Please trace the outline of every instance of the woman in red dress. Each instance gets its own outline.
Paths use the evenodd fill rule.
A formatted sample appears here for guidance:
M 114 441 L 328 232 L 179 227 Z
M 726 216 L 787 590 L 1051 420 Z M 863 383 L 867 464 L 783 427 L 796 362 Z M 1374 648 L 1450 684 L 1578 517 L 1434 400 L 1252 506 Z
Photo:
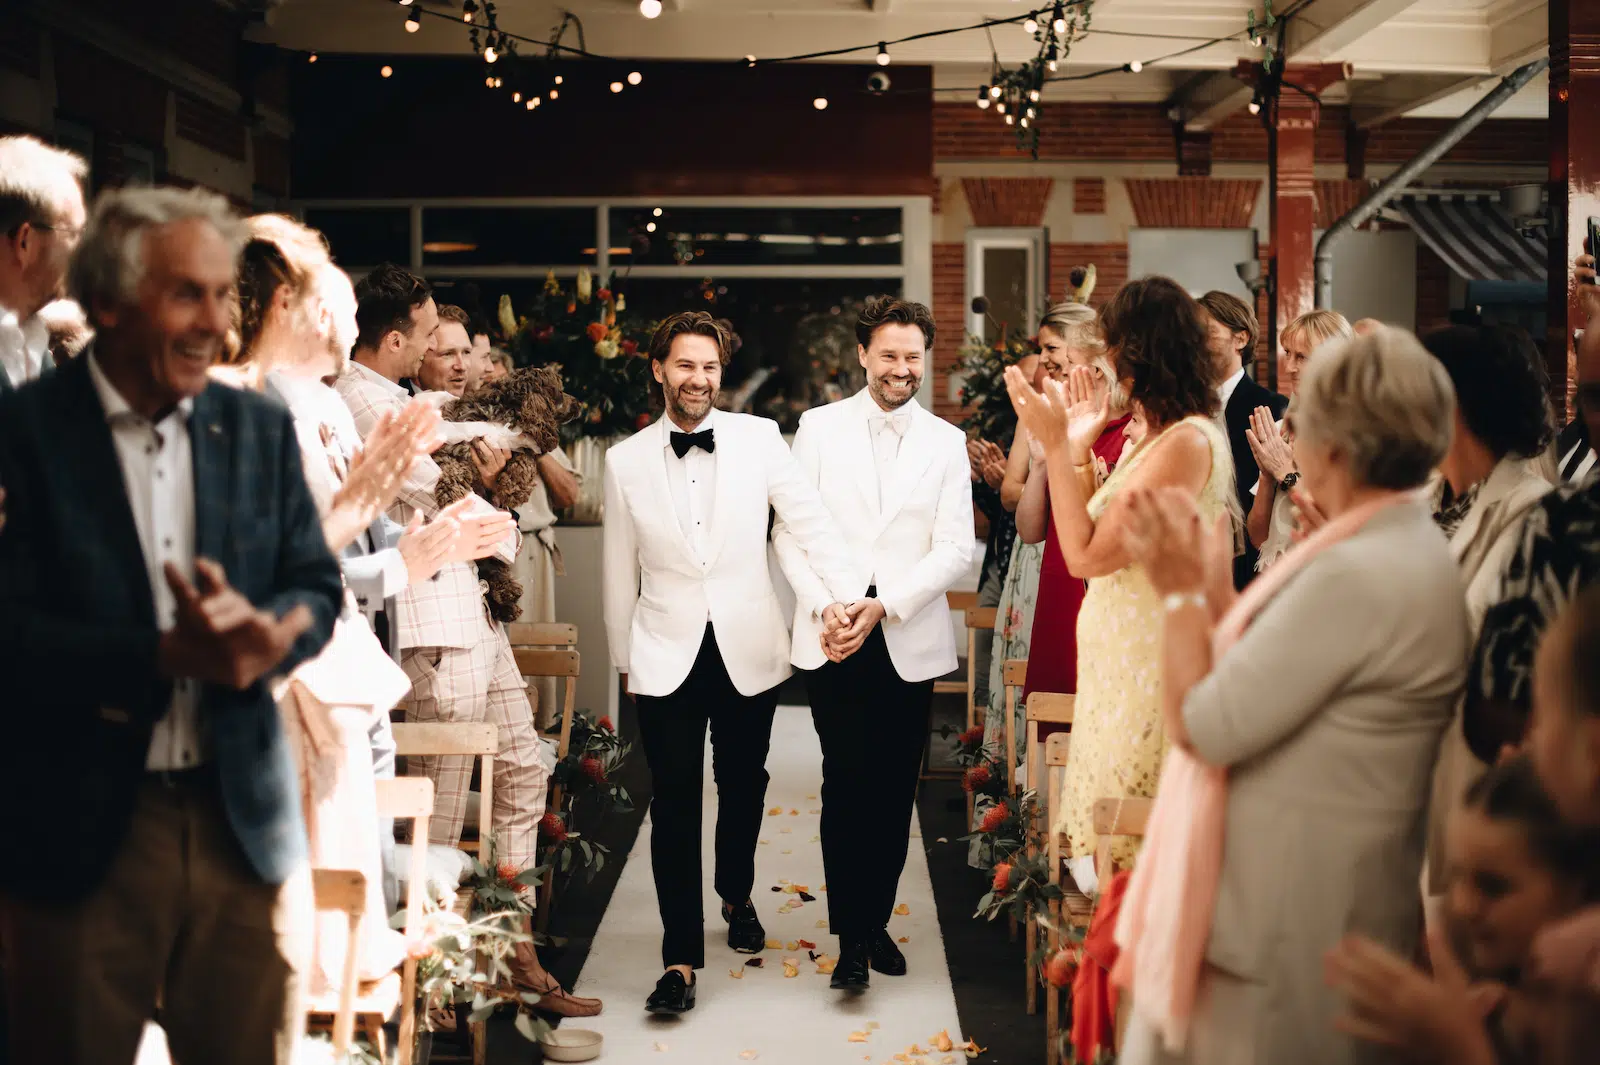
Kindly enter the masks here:
M 1024 696 L 1034 691 L 1075 693 L 1077 668 L 1076 635 L 1078 613 L 1086 593 L 1086 581 L 1070 575 L 1058 544 L 1049 506 L 1049 488 L 1042 454 L 1029 442 L 1034 451 L 1024 492 L 1016 512 L 1019 539 L 1027 543 L 1046 542 L 1034 609 Z M 1080 471 L 1091 487 L 1086 496 L 1106 477 L 1123 453 L 1131 416 L 1100 336 L 1097 312 L 1082 303 L 1063 303 L 1051 307 L 1041 322 L 1038 335 L 1043 365 L 1052 380 L 1063 381 L 1074 366 L 1086 366 L 1099 370 L 1102 387 L 1110 391 L 1113 416 L 1093 448 L 1095 468 Z

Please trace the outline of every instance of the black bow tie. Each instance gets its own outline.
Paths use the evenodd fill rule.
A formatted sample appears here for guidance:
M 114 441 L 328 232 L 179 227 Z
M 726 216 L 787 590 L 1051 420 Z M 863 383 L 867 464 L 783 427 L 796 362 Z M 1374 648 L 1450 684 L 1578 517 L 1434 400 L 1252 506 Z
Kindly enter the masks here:
M 682 458 L 693 448 L 698 447 L 708 453 L 714 453 L 715 447 L 712 428 L 693 433 L 671 432 L 670 437 L 671 446 L 677 457 Z

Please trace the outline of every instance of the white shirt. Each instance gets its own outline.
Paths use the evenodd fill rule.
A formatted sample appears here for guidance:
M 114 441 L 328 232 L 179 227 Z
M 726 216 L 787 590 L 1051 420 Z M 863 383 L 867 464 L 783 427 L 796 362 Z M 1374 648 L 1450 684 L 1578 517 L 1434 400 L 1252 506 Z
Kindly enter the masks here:
M 20 321 L 16 312 L 0 308 L 0 364 L 13 386 L 18 387 L 40 376 L 48 345 L 48 328 L 36 314 L 24 322 Z
M 1216 389 L 1220 402 L 1219 411 L 1224 413 L 1233 393 L 1244 376 L 1244 370 L 1242 366 Z
M 195 500 L 191 446 L 188 423 L 193 404 L 188 398 L 156 423 L 133 411 L 102 372 L 95 355 L 88 354 L 90 377 L 110 426 L 152 593 L 158 628 L 165 631 L 175 624 L 176 602 L 163 574 L 164 565 L 170 561 L 191 581 L 194 577 L 195 541 Z M 206 741 L 198 710 L 198 686 L 193 679 L 181 678 L 174 682 L 171 706 L 154 728 L 145 766 L 150 770 L 184 769 L 198 765 L 206 759 Z
M 879 506 L 882 507 L 887 487 L 891 482 L 904 434 L 909 426 L 912 413 L 909 409 L 901 408 L 891 412 L 882 411 L 874 400 L 867 405 L 869 435 L 872 441 L 876 468 L 879 493 Z
M 671 447 L 671 433 L 685 431 L 667 416 L 668 428 L 665 460 L 676 516 L 680 527 L 699 561 L 704 564 L 708 561 L 710 525 L 715 495 L 716 456 L 698 447 L 691 448 L 680 460 Z M 694 431 L 701 432 L 714 428 L 717 413 L 714 408 Z

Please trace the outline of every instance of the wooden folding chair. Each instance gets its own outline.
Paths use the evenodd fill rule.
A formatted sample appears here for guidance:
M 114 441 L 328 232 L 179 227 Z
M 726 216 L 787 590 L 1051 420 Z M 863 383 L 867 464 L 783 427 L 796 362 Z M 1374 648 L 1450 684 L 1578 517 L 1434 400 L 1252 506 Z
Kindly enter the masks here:
M 565 648 L 577 646 L 578 628 L 573 624 L 557 622 L 534 622 L 530 623 L 510 623 L 505 626 L 510 644 L 515 648 L 520 647 L 538 648 L 543 647 Z
M 395 1065 L 411 1065 L 416 1039 L 416 960 L 408 955 L 397 972 L 392 972 L 376 981 L 360 985 L 349 1008 L 354 1022 L 358 1023 L 380 1060 L 386 1060 L 383 1024 L 398 1011 L 399 1021 Z M 421 842 L 412 846 L 407 889 L 405 935 L 409 939 L 418 933 L 423 922 L 426 869 L 426 843 L 434 796 L 432 781 L 425 777 L 403 777 L 375 781 L 378 817 L 412 821 L 412 840 Z M 344 995 L 344 988 L 328 994 L 311 997 L 307 1013 L 314 1017 L 334 1017 L 336 1022 Z M 356 956 L 354 941 L 346 967 L 348 973 Z
M 1060 836 L 1055 830 L 1064 796 L 1063 771 L 1067 764 L 1071 733 L 1055 732 L 1045 738 L 1043 745 L 1043 793 L 1046 797 L 1044 810 L 1049 883 L 1061 887 L 1063 862 Z M 1046 936 L 1046 958 L 1053 956 L 1061 947 L 1061 936 L 1054 926 L 1063 920 L 1072 927 L 1086 928 L 1092 914 L 1093 901 L 1080 892 L 1072 891 L 1050 904 L 1051 916 L 1055 918 Z M 1060 1031 L 1060 990 L 1046 985 L 1046 1018 L 1047 1040 L 1046 1065 L 1058 1065 L 1057 1047 Z
M 975 702 L 977 671 L 977 638 L 980 631 L 993 629 L 995 625 L 996 608 L 976 606 L 976 593 L 952 593 L 947 596 L 952 610 L 961 609 L 967 636 L 964 666 L 965 677 L 961 680 L 937 680 L 934 686 L 934 694 L 962 694 L 965 699 L 965 727 L 970 729 L 975 722 Z M 936 769 L 932 767 L 933 731 L 932 709 L 931 704 L 928 726 L 928 742 L 925 748 L 921 779 L 959 779 L 963 769 L 956 767 Z
M 1025 755 L 1027 783 L 1039 795 L 1045 795 L 1045 789 L 1040 787 L 1041 777 L 1047 772 L 1045 744 L 1040 738 L 1040 724 L 1071 725 L 1076 697 L 1069 693 L 1034 692 L 1029 697 L 1025 707 L 1027 733 Z M 1036 968 L 1028 965 L 1026 989 L 1026 1008 L 1029 1015 L 1037 1013 L 1038 980 Z M 1024 917 L 1026 953 L 1031 955 L 1039 939 L 1031 908 Z M 1038 852 L 1031 832 L 1027 842 L 1027 852 L 1031 856 Z M 1047 835 L 1053 831 L 1053 812 L 1043 831 Z M 1010 781 L 1013 794 L 1018 792 L 1014 781 Z M 1014 760 L 1008 760 L 1008 771 L 1012 770 Z M 1045 740 L 1054 738 L 1053 732 Z
M 1095 802 L 1093 810 L 1093 824 L 1097 839 L 1095 866 L 1097 880 L 1102 884 L 1107 884 L 1114 872 L 1111 859 L 1111 849 L 1114 839 L 1123 837 L 1142 838 L 1145 833 L 1154 800 L 1150 798 L 1102 798 Z
M 313 889 L 316 909 L 320 912 L 337 911 L 345 913 L 348 920 L 346 951 L 332 1024 L 332 1041 L 336 1059 L 342 1061 L 349 1052 L 353 1037 L 356 998 L 358 990 L 359 927 L 366 910 L 366 878 L 361 871 L 313 868 L 312 873 Z
M 556 736 L 558 760 L 566 758 L 569 752 L 572 724 L 575 711 L 577 682 L 580 674 L 581 658 L 579 651 L 568 649 L 538 649 L 515 647 L 514 651 L 519 671 L 525 679 L 547 677 L 565 678 L 560 727 Z M 554 879 L 552 871 L 540 886 L 540 899 L 536 914 L 537 928 L 542 932 L 547 926 Z M 562 807 L 563 791 L 558 783 L 552 786 L 547 810 L 559 813 Z
M 480 758 L 478 841 L 461 840 L 457 843 L 463 850 L 474 851 L 486 862 L 490 859 L 487 841 L 491 839 L 494 797 L 493 782 L 493 764 L 498 751 L 498 728 L 490 722 L 468 723 L 398 723 L 392 726 L 397 755 L 406 756 L 464 756 Z M 482 1065 L 486 1059 L 486 1020 L 470 1023 L 472 1058 L 474 1065 Z M 460 916 L 470 919 L 474 892 L 471 887 L 460 887 L 453 908 Z M 413 838 L 413 848 L 426 845 L 426 840 L 419 841 Z

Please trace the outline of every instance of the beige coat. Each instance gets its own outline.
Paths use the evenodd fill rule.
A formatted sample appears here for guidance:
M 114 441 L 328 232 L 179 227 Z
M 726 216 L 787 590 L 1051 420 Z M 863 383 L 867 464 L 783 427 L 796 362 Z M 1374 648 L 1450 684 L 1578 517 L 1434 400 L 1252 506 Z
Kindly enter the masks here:
M 1162 1053 L 1142 1031 L 1130 1030 L 1123 1065 L 1181 1061 L 1196 1065 L 1350 1065 L 1385 1060 L 1374 1048 L 1333 1030 L 1340 1003 L 1323 979 L 1323 954 L 1349 932 L 1364 934 L 1409 957 L 1421 931 L 1417 887 L 1422 864 L 1424 821 L 1434 758 L 1464 679 L 1469 640 L 1457 569 L 1425 505 L 1398 505 L 1374 516 L 1360 532 L 1316 556 L 1268 603 L 1236 644 L 1186 698 L 1183 714 L 1198 757 L 1230 772 L 1224 852 L 1203 983 L 1188 1052 L 1179 1058 Z
M 1472 637 L 1475 642 L 1487 610 L 1499 600 L 1502 573 L 1519 540 L 1525 517 L 1553 487 L 1542 475 L 1539 461 L 1509 456 L 1500 461 L 1483 484 L 1473 504 L 1449 544 L 1459 568 Z M 1433 897 L 1443 893 L 1445 824 L 1471 784 L 1488 768 L 1473 755 L 1464 740 L 1462 712 L 1459 705 L 1441 744 L 1434 776 L 1428 826 L 1428 866 L 1425 891 Z

